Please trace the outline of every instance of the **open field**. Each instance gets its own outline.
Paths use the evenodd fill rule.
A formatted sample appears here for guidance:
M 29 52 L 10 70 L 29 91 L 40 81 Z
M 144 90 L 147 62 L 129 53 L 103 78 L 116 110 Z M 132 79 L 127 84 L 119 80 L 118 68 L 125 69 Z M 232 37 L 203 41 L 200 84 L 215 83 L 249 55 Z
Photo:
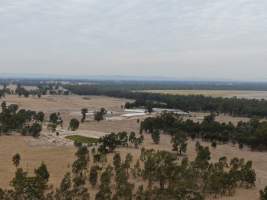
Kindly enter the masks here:
M 74 155 L 75 151 L 74 147 L 70 146 L 66 147 L 52 147 L 30 146 L 28 142 L 29 137 L 21 136 L 0 136 L 0 186 L 5 188 L 9 187 L 9 182 L 14 176 L 15 168 L 12 163 L 12 156 L 17 153 L 21 154 L 22 161 L 21 163 L 23 168 L 27 171 L 31 172 L 40 165 L 42 161 L 46 164 L 49 169 L 50 175 L 50 182 L 56 185 L 60 184 L 60 180 L 64 176 L 65 172 L 70 170 L 71 163 L 74 159 Z
M 81 108 L 85 107 L 89 109 L 95 110 L 104 107 L 109 110 L 110 109 L 115 111 L 121 109 L 121 105 L 123 105 L 127 101 L 124 99 L 120 99 L 108 97 L 94 96 L 86 97 L 73 95 L 61 96 L 53 96 L 47 95 L 40 98 L 36 97 L 32 97 L 32 96 L 28 98 L 20 97 L 13 95 L 9 95 L 2 99 L 10 104 L 12 103 L 16 104 L 21 108 L 30 109 L 38 111 L 42 111 L 46 113 L 57 112 L 55 111 L 62 112 L 66 112 L 68 113 L 76 111 L 80 112 Z
M 153 93 L 157 93 L 179 95 L 201 95 L 215 97 L 223 97 L 228 98 L 233 97 L 251 99 L 267 99 L 267 91 L 251 91 L 233 90 L 146 90 L 145 92 Z
M 0 136 L 0 187 L 9 188 L 9 182 L 14 175 L 15 168 L 12 164 L 12 156 L 16 153 L 20 153 L 22 158 L 22 167 L 31 173 L 37 168 L 42 161 L 46 164 L 50 173 L 50 183 L 56 186 L 58 186 L 65 173 L 71 170 L 71 164 L 74 160 L 75 149 L 72 141 L 64 138 L 69 135 L 81 135 L 83 136 L 97 138 L 111 132 L 126 131 L 133 131 L 138 132 L 140 125 L 135 118 L 127 118 L 97 122 L 89 120 L 81 124 L 78 130 L 73 132 L 67 130 L 69 120 L 74 117 L 80 119 L 81 117 L 80 110 L 84 107 L 94 110 L 99 109 L 103 107 L 114 112 L 121 112 L 121 106 L 128 100 L 107 97 L 87 96 L 89 97 L 75 96 L 45 96 L 41 98 L 33 97 L 28 98 L 13 96 L 8 96 L 4 99 L 8 104 L 13 103 L 17 104 L 22 108 L 31 109 L 39 111 L 44 111 L 47 115 L 52 112 L 60 112 L 65 122 L 62 129 L 59 132 L 59 137 L 54 133 L 48 132 L 44 124 L 40 138 L 36 139 L 30 137 L 18 136 Z M 263 152 L 253 152 L 247 149 L 239 150 L 238 147 L 227 144 L 222 145 L 218 145 L 216 149 L 211 148 L 212 158 L 217 161 L 221 156 L 226 156 L 230 159 L 234 157 L 244 158 L 247 160 L 252 160 L 254 168 L 257 174 L 256 188 L 248 190 L 244 189 L 238 189 L 235 196 L 219 198 L 225 200 L 248 200 L 257 199 L 258 191 L 267 185 L 267 153 Z M 142 147 L 164 150 L 171 150 L 170 137 L 166 135 L 161 136 L 160 145 L 154 145 L 149 135 L 145 135 L 145 140 Z M 247 121 L 249 118 L 236 118 L 226 115 L 221 115 L 216 118 L 221 122 L 227 122 L 232 121 L 235 125 L 239 120 Z M 121 148 L 117 150 L 124 156 L 129 152 L 137 159 L 140 154 L 140 149 L 130 148 Z M 190 159 L 195 158 L 195 141 L 189 141 L 187 154 Z M 191 113 L 193 121 L 201 121 L 207 113 Z M 95 194 L 95 189 L 90 188 L 91 196 Z M 112 154 L 108 155 L 108 161 L 111 162 Z M 211 145 L 208 143 L 202 142 L 203 145 Z M 142 116 L 141 119 L 146 116 Z
M 22 167 L 32 173 L 35 167 L 36 169 L 42 161 L 46 163 L 51 176 L 50 183 L 56 186 L 58 186 L 65 173 L 66 172 L 71 170 L 71 164 L 74 160 L 75 148 L 71 146 L 67 147 L 37 147 L 39 146 L 32 147 L 27 144 L 27 139 L 22 136 L 0 136 L 0 163 L 1 161 L 0 170 L 0 187 L 9 187 L 9 181 L 14 176 L 15 168 L 12 164 L 11 158 L 15 153 L 20 152 L 22 159 Z M 227 197 L 219 198 L 217 199 L 230 200 L 251 200 L 257 198 L 259 189 L 262 189 L 267 183 L 267 174 L 266 170 L 267 166 L 267 154 L 260 152 L 252 152 L 249 150 L 240 150 L 235 146 L 228 144 L 226 145 L 218 145 L 216 149 L 210 148 L 212 153 L 212 157 L 214 161 L 219 159 L 222 156 L 227 156 L 229 159 L 235 157 L 243 157 L 247 160 L 252 160 L 257 174 L 256 188 L 247 190 L 245 189 L 238 189 L 234 197 Z M 163 150 L 171 150 L 170 137 L 166 135 L 162 135 L 160 145 L 154 145 L 149 135 L 145 135 L 145 142 L 142 147 Z M 127 153 L 131 153 L 134 157 L 134 161 L 140 156 L 140 150 L 133 148 L 121 148 L 116 151 L 120 152 L 123 158 Z M 195 149 L 195 141 L 189 141 L 187 156 L 192 160 L 196 156 Z M 108 162 L 112 162 L 112 154 L 108 154 Z M 91 195 L 95 194 L 96 190 L 91 188 Z M 210 146 L 208 143 L 202 142 L 203 145 Z

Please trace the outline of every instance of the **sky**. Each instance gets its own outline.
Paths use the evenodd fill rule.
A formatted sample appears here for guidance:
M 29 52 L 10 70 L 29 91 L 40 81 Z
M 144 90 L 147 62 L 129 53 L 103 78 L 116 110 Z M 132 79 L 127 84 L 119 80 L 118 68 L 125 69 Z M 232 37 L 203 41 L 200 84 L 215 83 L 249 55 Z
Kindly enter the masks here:
M 252 80 L 267 80 L 267 0 L 261 0 L 111 0 L 0 0 L 0 74 L 35 74 L 79 76 L 88 76 L 101 75 L 174 77 L 178 79 L 199 79 Z

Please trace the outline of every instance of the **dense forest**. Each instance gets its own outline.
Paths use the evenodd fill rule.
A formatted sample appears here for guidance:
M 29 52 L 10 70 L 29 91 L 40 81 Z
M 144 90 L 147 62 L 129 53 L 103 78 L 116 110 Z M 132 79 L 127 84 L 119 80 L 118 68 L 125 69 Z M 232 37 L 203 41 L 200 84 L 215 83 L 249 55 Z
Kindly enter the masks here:
M 42 112 L 38 112 L 30 110 L 20 109 L 20 111 L 18 105 L 14 104 L 7 105 L 5 101 L 3 101 L 1 105 L 0 122 L 0 134 L 4 134 L 11 133 L 12 131 L 21 133 L 23 135 L 30 135 L 36 137 L 38 137 L 42 129 L 42 123 L 44 120 L 44 113 Z
M 228 98 L 220 98 L 208 97 L 201 95 L 178 95 L 156 94 L 147 93 L 139 92 L 134 92 L 127 90 L 121 90 L 111 89 L 95 85 L 67 85 L 65 87 L 75 94 L 84 95 L 105 95 L 114 97 L 134 99 L 136 101 L 133 103 L 127 103 L 127 108 L 142 107 L 154 107 L 173 108 L 180 109 L 184 111 L 203 111 L 223 113 L 227 113 L 234 116 L 249 116 L 247 117 L 258 116 L 263 117 L 267 116 L 267 101 L 265 100 L 248 99 Z
M 50 176 L 49 171 L 44 163 L 34 170 L 34 174 L 29 174 L 20 167 L 21 156 L 17 154 L 13 156 L 12 161 L 17 169 L 14 178 L 10 181 L 11 188 L 7 190 L 0 189 L 0 199 L 7 200 L 87 200 L 91 199 L 100 200 L 164 200 L 168 199 L 173 200 L 205 200 L 207 197 L 230 196 L 234 195 L 237 188 L 251 188 L 255 186 L 256 176 L 252 162 L 237 158 L 229 160 L 225 157 L 221 157 L 217 162 L 211 162 L 211 156 L 209 148 L 196 143 L 196 157 L 191 162 L 185 155 L 179 156 L 173 151 L 158 151 L 150 149 L 141 149 L 140 157 L 136 159 L 129 153 L 122 157 L 118 152 L 114 152 L 115 148 L 124 145 L 128 145 L 133 134 L 121 133 L 113 134 L 100 138 L 99 145 L 89 149 L 85 146 L 81 144 L 77 144 L 76 160 L 72 164 L 71 171 L 67 172 L 58 188 L 53 188 L 49 183 Z M 112 156 L 112 162 L 107 162 L 107 156 Z M 265 190 L 260 192 L 262 197 L 267 194 Z M 91 190 L 96 191 L 95 195 L 90 193 Z M 103 146 L 109 151 L 102 151 Z
M 170 113 L 164 113 L 159 116 L 146 118 L 145 120 L 141 122 L 141 126 L 140 131 L 144 131 L 153 135 L 155 131 L 158 132 L 168 134 L 174 136 L 178 133 L 184 133 L 187 137 L 196 138 L 201 138 L 205 140 L 211 141 L 214 145 L 219 142 L 220 143 L 228 143 L 226 142 L 238 143 L 241 149 L 245 144 L 254 150 L 267 150 L 267 121 L 261 122 L 256 119 L 252 119 L 248 122 L 244 122 L 240 121 L 235 127 L 231 122 L 227 123 L 220 123 L 215 120 L 215 115 L 211 114 L 211 115 L 205 117 L 201 123 L 190 120 L 184 120 L 178 116 L 174 114 Z

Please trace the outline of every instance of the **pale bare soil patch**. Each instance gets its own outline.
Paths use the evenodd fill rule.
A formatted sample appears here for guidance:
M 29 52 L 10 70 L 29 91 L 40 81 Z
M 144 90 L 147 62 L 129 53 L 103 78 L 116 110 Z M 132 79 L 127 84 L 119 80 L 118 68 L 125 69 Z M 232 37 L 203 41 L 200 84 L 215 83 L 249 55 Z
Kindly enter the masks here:
M 145 90 L 145 92 L 154 93 L 170 94 L 177 95 L 175 94 L 182 95 L 201 95 L 215 97 L 228 97 L 226 98 L 234 97 L 241 98 L 254 99 L 252 98 L 259 99 L 267 99 L 267 91 L 252 91 L 232 90 Z

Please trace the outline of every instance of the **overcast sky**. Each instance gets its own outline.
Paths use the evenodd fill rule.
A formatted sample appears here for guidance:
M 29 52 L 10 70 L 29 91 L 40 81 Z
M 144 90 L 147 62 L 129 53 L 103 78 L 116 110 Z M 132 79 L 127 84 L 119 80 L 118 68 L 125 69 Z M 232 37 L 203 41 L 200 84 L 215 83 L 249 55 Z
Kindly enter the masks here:
M 169 76 L 184 79 L 208 79 L 267 80 L 267 0 L 0 0 L 0 74 L 7 73 L 77 75 L 123 75 L 146 76 Z

